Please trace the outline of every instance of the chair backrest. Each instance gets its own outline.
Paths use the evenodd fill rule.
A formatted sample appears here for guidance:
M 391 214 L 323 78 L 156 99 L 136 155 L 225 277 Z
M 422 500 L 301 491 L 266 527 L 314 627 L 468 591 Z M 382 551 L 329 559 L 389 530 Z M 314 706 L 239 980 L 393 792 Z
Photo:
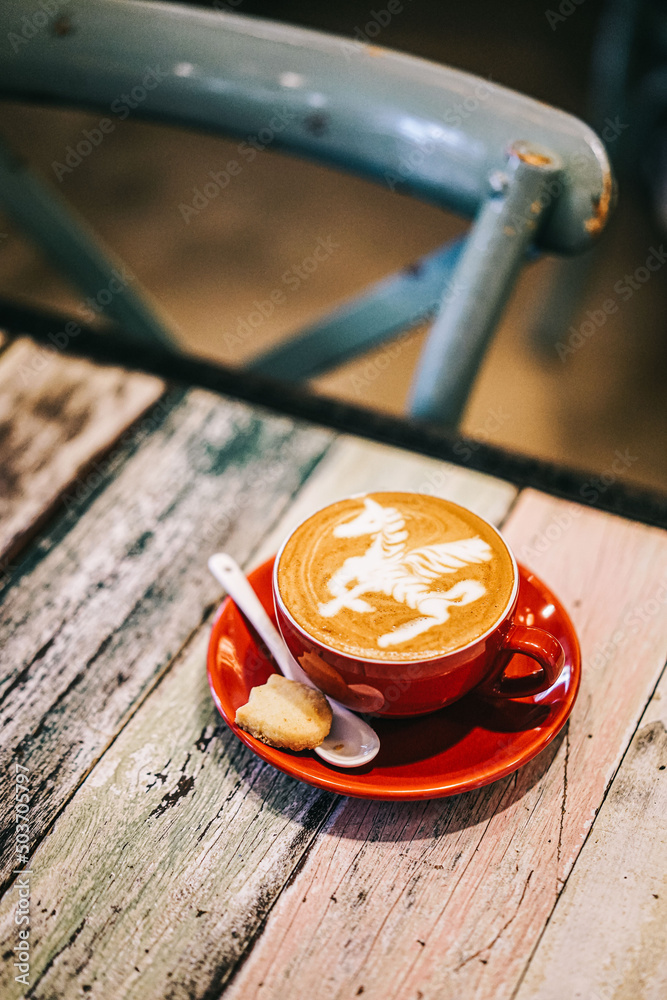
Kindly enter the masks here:
M 472 217 L 488 194 L 488 175 L 504 168 L 509 146 L 520 140 L 559 156 L 562 164 L 560 187 L 548 220 L 537 238 L 543 248 L 565 253 L 582 251 L 603 228 L 612 201 L 613 183 L 605 148 L 595 133 L 577 118 L 478 77 L 407 55 L 331 35 L 237 15 L 134 0 L 46 0 L 30 14 L 23 0 L 3 0 L 0 11 L 0 32 L 5 50 L 0 66 L 0 95 L 92 107 L 107 113 L 165 120 L 245 138 L 252 136 L 258 145 L 284 149 L 358 173 Z
M 437 314 L 417 371 L 410 406 L 416 417 L 448 423 L 458 420 L 495 325 L 529 246 L 568 254 L 585 250 L 603 230 L 614 200 L 615 187 L 603 144 L 589 127 L 572 116 L 472 75 L 361 42 L 247 17 L 137 0 L 40 0 L 40 10 L 26 15 L 23 0 L 2 0 L 0 31 L 11 52 L 0 64 L 0 96 L 90 107 L 102 112 L 108 125 L 131 114 L 242 138 L 237 155 L 215 179 L 219 190 L 263 148 L 281 149 L 344 169 L 475 219 L 465 243 L 422 261 L 416 279 L 393 278 L 285 345 L 252 360 L 254 370 L 298 381 L 388 338 L 425 315 L 419 299 L 424 293 L 430 314 Z M 95 242 L 52 193 L 13 161 L 0 145 L 0 201 L 87 293 L 103 286 L 110 269 Z M 169 341 L 168 334 L 134 287 L 121 290 L 107 311 L 137 339 Z

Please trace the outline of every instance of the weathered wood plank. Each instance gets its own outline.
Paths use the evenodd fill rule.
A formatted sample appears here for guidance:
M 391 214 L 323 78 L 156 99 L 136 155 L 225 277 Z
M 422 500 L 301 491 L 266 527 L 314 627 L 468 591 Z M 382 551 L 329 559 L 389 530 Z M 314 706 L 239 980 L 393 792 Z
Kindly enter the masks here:
M 16 551 L 84 468 L 109 447 L 134 420 L 162 395 L 165 386 L 159 379 L 96 366 L 84 361 L 63 358 L 56 352 L 42 349 L 22 338 L 5 352 L 0 362 L 0 445 L 2 449 L 2 490 L 0 494 L 0 558 Z
M 0 358 L 0 577 L 4 567 L 85 468 L 110 447 L 123 431 L 164 393 L 164 385 L 158 378 L 128 373 L 115 368 L 102 368 L 81 360 L 62 358 L 56 350 L 46 351 L 26 339 L 20 339 L 5 350 Z
M 612 1000 L 663 1000 L 667 993 L 667 673 L 662 679 L 641 720 L 640 725 L 528 968 L 516 1000 Z
M 527 491 L 514 507 L 504 530 L 519 555 L 551 585 L 571 611 L 583 645 L 584 669 L 581 694 L 566 731 L 544 753 L 514 775 L 484 789 L 449 800 L 407 804 L 344 802 L 327 822 L 293 883 L 284 891 L 270 915 L 260 939 L 227 991 L 226 1000 L 312 996 L 320 998 L 450 998 L 510 998 L 572 865 L 664 664 L 667 641 L 666 617 L 650 612 L 663 579 L 667 534 Z
M 81 506 L 75 504 L 29 552 L 0 608 L 0 643 L 3 667 L 0 676 L 0 709 L 4 754 L 17 753 L 36 779 L 31 817 L 35 836 L 41 835 L 77 784 L 216 601 L 220 589 L 207 572 L 206 556 L 222 545 L 245 560 L 334 438 L 330 432 L 296 427 L 290 419 L 261 416 L 244 405 L 224 402 L 204 392 L 192 392 L 168 410 L 159 429 L 139 424 L 137 452 L 125 460 L 120 453 L 98 493 L 90 498 L 90 483 L 81 483 Z M 2 830 L 10 821 L 9 772 L 5 766 L 0 774 Z M 5 843 L 2 872 L 10 871 L 9 845 Z M 126 446 L 131 453 L 136 436 Z
M 517 495 L 517 489 L 505 481 L 441 461 L 387 446 L 344 435 L 336 440 L 312 477 L 308 480 L 273 531 L 266 537 L 252 559 L 252 565 L 257 565 L 276 551 L 283 540 L 302 520 L 321 507 L 345 496 L 365 491 L 402 490 L 421 492 L 445 497 L 470 508 L 494 523 L 500 523 Z
M 36 998 L 80 993 L 148 998 L 215 996 L 245 950 L 321 824 L 338 802 L 337 798 L 293 781 L 253 758 L 217 718 L 205 681 L 204 654 L 210 629 L 205 625 L 166 677 L 144 703 L 81 786 L 32 860 L 35 913 L 31 980 Z M 306 512 L 326 502 L 343 481 L 347 490 L 384 487 L 389 466 L 393 482 L 412 489 L 434 487 L 464 490 L 469 474 L 458 470 L 432 483 L 441 464 L 351 438 L 335 444 L 334 461 L 322 460 L 276 530 L 282 534 L 295 509 L 303 510 L 301 495 L 306 494 Z M 500 516 L 512 500 L 515 491 L 490 478 L 473 476 L 477 506 L 489 516 Z M 9 891 L 0 910 L 0 935 L 5 949 L 13 943 L 13 897 Z
M 216 713 L 206 682 L 205 659 L 208 629 L 200 633 L 152 696 L 147 699 L 86 781 L 31 862 L 31 996 L 47 998 L 78 996 L 137 998 L 141 1000 L 201 996 L 224 981 L 324 818 L 332 809 L 337 796 L 301 784 L 264 764 L 234 737 Z M 9 891 L 0 905 L 0 934 L 5 952 L 16 944 L 16 894 Z M 0 976 L 0 994 L 8 999 L 24 994 L 7 962 Z

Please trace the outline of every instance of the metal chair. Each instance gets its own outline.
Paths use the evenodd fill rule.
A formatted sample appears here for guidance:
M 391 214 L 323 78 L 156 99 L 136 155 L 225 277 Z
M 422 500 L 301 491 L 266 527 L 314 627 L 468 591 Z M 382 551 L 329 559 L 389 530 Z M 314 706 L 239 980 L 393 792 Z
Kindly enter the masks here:
M 570 115 L 472 75 L 364 43 L 248 17 L 195 10 L 174 4 L 115 0 L 42 0 L 40 21 L 20 0 L 4 0 L 0 14 L 0 33 L 11 51 L 0 64 L 0 96 L 95 108 L 108 116 L 123 94 L 134 100 L 133 114 L 259 142 L 360 175 L 473 219 L 466 238 L 444 247 L 340 306 L 331 316 L 250 362 L 251 371 L 291 381 L 303 381 L 379 344 L 429 316 L 434 318 L 411 389 L 410 412 L 415 417 L 452 426 L 459 419 L 489 340 L 524 259 L 539 250 L 572 255 L 588 248 L 604 228 L 614 199 L 614 184 L 603 144 L 589 127 Z M 109 283 L 116 262 L 54 191 L 0 146 L 0 204 L 86 295 L 95 295 Z M 138 340 L 171 344 L 173 339 L 135 288 L 122 287 L 104 307 L 105 314 Z

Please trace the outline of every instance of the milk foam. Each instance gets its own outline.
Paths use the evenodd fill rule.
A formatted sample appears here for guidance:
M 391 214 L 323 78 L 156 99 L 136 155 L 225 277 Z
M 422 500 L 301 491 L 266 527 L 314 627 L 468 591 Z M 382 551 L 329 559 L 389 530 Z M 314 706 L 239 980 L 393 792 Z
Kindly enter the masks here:
M 386 493 L 346 499 L 319 511 L 300 526 L 284 546 L 278 569 L 278 587 L 282 600 L 295 621 L 318 640 L 342 652 L 374 659 L 406 660 L 437 655 L 459 648 L 483 634 L 502 616 L 513 589 L 514 573 L 511 557 L 498 535 L 476 515 L 444 500 L 419 494 Z

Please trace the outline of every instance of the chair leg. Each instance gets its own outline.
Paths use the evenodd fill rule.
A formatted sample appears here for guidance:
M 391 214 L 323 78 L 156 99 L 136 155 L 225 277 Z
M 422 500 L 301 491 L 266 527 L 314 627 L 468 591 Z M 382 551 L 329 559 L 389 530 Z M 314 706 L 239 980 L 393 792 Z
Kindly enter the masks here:
M 491 192 L 470 230 L 466 244 L 420 358 L 410 397 L 410 415 L 444 425 L 455 425 L 460 418 L 487 346 L 526 253 L 546 209 L 554 204 L 562 187 L 559 178 L 560 160 L 555 156 L 517 142 L 510 153 L 505 173 L 491 177 Z
M 443 293 L 461 255 L 464 239 L 453 241 L 400 272 L 382 280 L 358 297 L 353 299 L 285 343 L 252 359 L 246 367 L 253 372 L 293 382 L 314 377 L 378 345 L 429 317 L 436 311 Z
M 22 230 L 34 240 L 51 261 L 86 297 L 85 303 L 93 319 L 95 313 L 101 313 L 121 325 L 128 334 L 140 342 L 173 345 L 173 339 L 151 307 L 139 292 L 136 279 L 127 268 L 89 229 L 85 222 L 78 217 L 60 196 L 46 185 L 0 140 L 0 205 Z

